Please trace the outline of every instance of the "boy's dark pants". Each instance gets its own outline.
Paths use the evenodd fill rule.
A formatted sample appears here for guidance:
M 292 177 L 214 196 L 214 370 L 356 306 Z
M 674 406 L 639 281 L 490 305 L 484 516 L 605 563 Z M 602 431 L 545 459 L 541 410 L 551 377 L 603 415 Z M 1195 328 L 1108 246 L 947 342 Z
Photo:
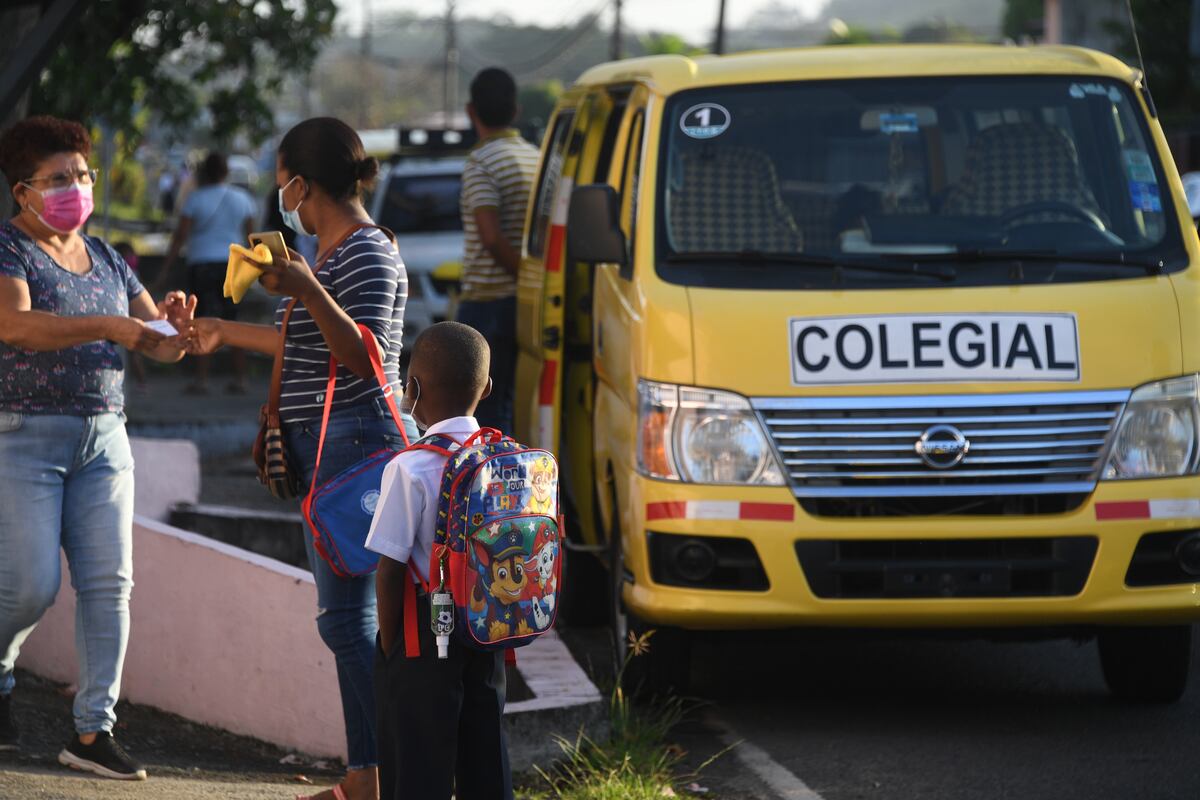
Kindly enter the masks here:
M 438 660 L 435 640 L 430 628 L 429 598 L 423 594 L 416 599 L 421 651 L 419 658 L 406 658 L 403 631 L 398 632 L 392 653 L 387 657 L 377 644 L 375 679 L 379 745 L 381 800 L 449 800 L 453 794 L 457 800 L 513 800 L 511 775 L 502 718 L 506 687 L 503 653 L 485 653 L 468 649 L 452 638 L 448 660 Z

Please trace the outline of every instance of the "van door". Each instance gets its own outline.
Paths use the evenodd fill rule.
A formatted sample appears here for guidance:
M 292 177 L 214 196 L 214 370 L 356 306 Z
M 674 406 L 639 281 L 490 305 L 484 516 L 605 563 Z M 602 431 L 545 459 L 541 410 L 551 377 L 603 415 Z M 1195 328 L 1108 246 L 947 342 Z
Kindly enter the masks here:
M 543 361 L 543 308 L 546 292 L 547 254 L 561 245 L 561 231 L 558 236 L 559 244 L 554 247 L 550 246 L 553 216 L 560 181 L 563 175 L 568 144 L 574 131 L 577 108 L 563 100 L 546 137 L 536 190 L 531 201 L 526 228 L 525 255 L 518 274 L 517 355 L 514 400 L 514 435 L 522 442 L 538 442 L 539 392 Z
M 520 397 L 522 424 L 517 425 L 517 432 L 526 442 L 559 453 L 559 420 L 562 392 L 566 278 L 564 268 L 566 256 L 565 225 L 572 191 L 580 180 L 592 180 L 597 162 L 603 155 L 607 124 L 617 105 L 608 89 L 597 88 L 590 91 L 581 101 L 571 120 L 563 119 L 561 129 L 556 121 L 540 181 L 535 217 L 530 220 L 529 258 L 522 268 L 521 293 L 527 303 L 519 303 L 518 336 L 520 347 L 517 381 Z M 560 157 L 554 157 L 556 146 L 565 148 Z M 556 174 L 550 170 L 556 162 L 562 166 Z M 535 256 L 539 249 L 543 252 L 540 265 Z
M 561 405 L 558 439 L 562 457 L 562 488 L 585 542 L 599 541 L 594 532 L 595 510 L 594 426 L 595 395 L 593 298 L 595 267 L 581 262 L 568 262 L 565 267 L 564 344 L 562 355 Z M 576 174 L 576 185 L 605 182 L 619 191 L 630 120 L 629 105 L 635 90 L 631 85 L 619 85 L 606 88 L 606 117 L 595 154 L 585 152 Z
M 591 476 L 593 481 L 609 478 L 610 466 L 627 462 L 634 446 L 622 433 L 632 430 L 630 411 L 636 412 L 635 357 L 632 334 L 637 323 L 633 260 L 638 234 L 638 217 L 641 177 L 650 93 L 647 87 L 639 85 L 630 94 L 625 122 L 621 128 L 619 145 L 607 181 L 620 193 L 621 221 L 627 244 L 627 265 L 601 264 L 596 266 L 593 277 L 592 319 L 592 390 L 593 406 L 588 433 L 592 438 Z M 603 487 L 592 496 L 591 502 L 600 501 L 600 505 L 588 519 L 601 525 L 604 531 L 611 530 L 611 488 Z M 589 539 L 595 543 L 603 542 L 607 535 L 597 529 Z M 600 403 L 601 392 L 606 400 Z M 601 404 L 607 411 L 601 414 Z

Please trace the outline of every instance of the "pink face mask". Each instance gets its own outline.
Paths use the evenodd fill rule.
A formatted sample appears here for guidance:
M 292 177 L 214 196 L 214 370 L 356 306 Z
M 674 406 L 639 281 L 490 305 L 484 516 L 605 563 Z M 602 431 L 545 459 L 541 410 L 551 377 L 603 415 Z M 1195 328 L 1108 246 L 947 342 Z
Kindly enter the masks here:
M 75 184 L 71 186 L 37 193 L 42 197 L 43 203 L 42 213 L 33 212 L 44 225 L 60 234 L 68 234 L 80 228 L 93 212 L 94 208 L 92 185 Z

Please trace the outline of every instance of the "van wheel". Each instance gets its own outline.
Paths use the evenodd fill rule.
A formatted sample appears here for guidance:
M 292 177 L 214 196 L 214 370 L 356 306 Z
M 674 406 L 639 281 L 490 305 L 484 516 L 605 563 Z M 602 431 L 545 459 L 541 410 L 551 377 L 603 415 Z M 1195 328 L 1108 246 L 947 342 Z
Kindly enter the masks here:
M 1192 629 L 1189 625 L 1175 626 L 1122 627 L 1102 629 L 1098 635 L 1098 647 L 1103 674 L 1112 695 L 1123 700 L 1150 703 L 1173 703 L 1180 699 L 1186 688 L 1190 669 Z
M 614 676 L 620 676 L 622 687 L 627 694 L 644 699 L 662 698 L 671 694 L 686 693 L 690 681 L 691 653 L 691 637 L 688 631 L 670 626 L 656 626 L 639 619 L 625 607 L 622 590 L 625 581 L 625 565 L 619 521 L 614 515 L 613 527 L 609 537 L 609 613 L 613 650 L 613 664 Z M 631 654 L 631 640 L 647 635 L 648 651 L 640 654 Z

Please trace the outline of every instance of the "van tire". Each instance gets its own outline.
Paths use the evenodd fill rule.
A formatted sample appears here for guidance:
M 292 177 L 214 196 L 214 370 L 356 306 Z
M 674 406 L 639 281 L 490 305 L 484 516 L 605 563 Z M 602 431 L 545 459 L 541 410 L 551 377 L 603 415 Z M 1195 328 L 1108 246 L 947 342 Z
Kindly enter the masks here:
M 687 631 L 676 627 L 654 625 L 641 620 L 624 606 L 622 588 L 625 581 L 625 568 L 619 519 L 615 514 L 609 537 L 609 619 L 613 658 L 613 675 L 620 679 L 621 687 L 628 695 L 643 700 L 661 699 L 686 693 L 690 683 L 691 661 L 691 634 Z M 630 656 L 630 639 L 647 635 L 648 652 Z
M 1192 629 L 1190 625 L 1170 626 L 1118 627 L 1102 629 L 1097 636 L 1100 661 L 1106 682 L 1112 695 L 1122 700 L 1144 703 L 1174 703 L 1181 698 L 1186 688 L 1190 670 Z

